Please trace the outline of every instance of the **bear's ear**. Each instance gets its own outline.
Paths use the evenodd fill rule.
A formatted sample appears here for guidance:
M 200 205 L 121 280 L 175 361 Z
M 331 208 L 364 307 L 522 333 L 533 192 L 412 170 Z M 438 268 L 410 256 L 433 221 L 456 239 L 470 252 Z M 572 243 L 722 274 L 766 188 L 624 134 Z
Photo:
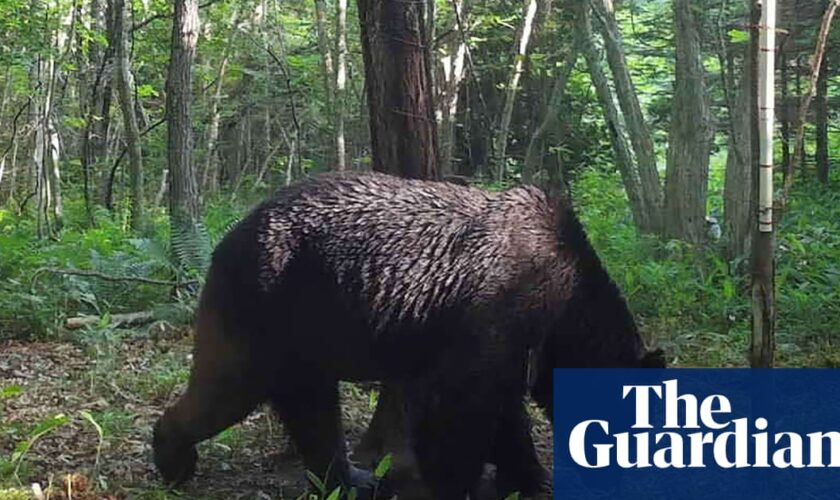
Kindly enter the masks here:
M 643 368 L 666 368 L 666 363 L 665 354 L 662 349 L 648 350 L 641 358 L 639 361 L 639 366 Z

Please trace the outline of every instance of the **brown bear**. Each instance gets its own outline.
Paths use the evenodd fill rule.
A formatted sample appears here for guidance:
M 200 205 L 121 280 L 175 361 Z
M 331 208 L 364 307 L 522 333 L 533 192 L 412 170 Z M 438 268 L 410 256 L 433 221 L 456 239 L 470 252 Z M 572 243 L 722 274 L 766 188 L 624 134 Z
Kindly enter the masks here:
M 217 247 L 200 297 L 192 372 L 186 392 L 155 424 L 153 443 L 155 463 L 167 483 L 178 484 L 192 475 L 197 457 L 195 445 L 241 420 L 263 401 L 271 401 L 310 471 L 347 486 L 370 487 L 372 475 L 349 464 L 341 424 L 337 385 L 339 380 L 379 380 L 399 388 L 405 401 L 406 430 L 422 477 L 435 499 L 462 499 L 478 479 L 485 461 L 499 460 L 498 450 L 510 451 L 511 457 L 534 456 L 524 404 L 529 352 L 539 352 L 546 338 L 565 329 L 563 318 L 570 304 L 578 304 L 597 340 L 591 353 L 595 366 L 607 360 L 621 366 L 643 366 L 650 359 L 620 293 L 603 268 L 570 207 L 535 188 L 523 187 L 495 193 L 453 184 L 402 179 L 374 173 L 325 174 L 285 188 L 237 224 Z M 502 463 L 499 467 L 515 472 L 514 464 Z

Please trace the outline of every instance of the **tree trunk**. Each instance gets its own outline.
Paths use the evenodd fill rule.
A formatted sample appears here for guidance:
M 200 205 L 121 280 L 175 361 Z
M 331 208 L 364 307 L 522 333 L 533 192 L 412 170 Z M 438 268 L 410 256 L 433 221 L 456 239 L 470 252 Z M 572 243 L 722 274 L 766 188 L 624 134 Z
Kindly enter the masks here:
M 13 79 L 11 71 L 11 67 L 7 67 L 3 81 L 4 85 L 2 95 L 0 98 L 0 130 L 4 130 L 4 126 L 5 124 L 3 119 L 5 115 L 7 105 L 9 101 L 10 91 L 13 83 Z M 2 205 L 4 201 L 3 192 L 3 183 L 6 166 L 7 155 L 3 154 L 0 158 L 0 205 Z M 16 137 L 12 136 L 9 141 L 16 142 Z
M 759 131 L 753 141 L 753 161 L 759 160 L 755 166 L 758 207 L 752 257 L 752 309 L 753 313 L 750 352 L 751 366 L 757 368 L 769 368 L 774 366 L 775 340 L 774 227 L 773 212 L 773 150 L 775 82 L 774 64 L 776 17 L 776 0 L 764 0 L 761 5 L 760 19 L 756 19 L 760 7 L 753 7 L 753 25 L 759 27 L 753 30 L 752 39 L 758 38 L 756 55 L 758 74 L 754 80 L 758 83 L 756 93 L 758 100 L 751 105 L 752 125 Z M 819 60 L 815 69 L 819 69 Z
M 175 0 L 171 42 L 171 52 L 166 85 L 166 109 L 168 124 L 167 134 L 169 182 L 169 199 L 171 238 L 174 244 L 177 238 L 188 238 L 197 236 L 199 217 L 197 190 L 191 155 L 192 149 L 191 98 L 192 78 L 191 69 L 195 54 L 199 25 L 197 0 Z
M 751 122 L 751 111 L 756 101 L 753 78 L 755 74 L 752 46 L 745 49 L 743 68 L 739 84 L 739 92 L 734 100 L 735 106 L 729 113 L 733 122 L 728 140 L 724 188 L 724 234 L 726 238 L 727 257 L 731 260 L 749 255 L 754 213 L 751 197 L 754 183 L 752 145 L 754 131 Z
M 837 9 L 840 5 L 840 0 L 831 0 L 824 13 L 818 34 L 813 56 L 811 58 L 811 75 L 806 93 L 802 98 L 798 112 L 796 142 L 794 153 L 791 163 L 785 166 L 785 171 L 783 187 L 780 203 L 781 208 L 786 207 L 789 201 L 794 177 L 794 165 L 804 158 L 804 145 L 805 125 L 809 108 L 818 84 L 818 79 L 825 55 L 831 24 Z
M 220 161 L 218 147 L 221 119 L 220 105 L 222 98 L 226 71 L 231 49 L 236 38 L 239 8 L 234 7 L 230 22 L 231 28 L 227 44 L 224 49 L 217 73 L 214 92 L 210 102 L 209 122 L 205 152 L 205 161 L 200 184 L 201 191 L 206 197 L 216 193 L 218 189 L 218 181 L 219 173 L 218 168 Z
M 577 61 L 578 55 L 577 47 L 573 47 L 567 55 L 562 69 L 555 81 L 545 115 L 529 141 L 522 172 L 522 183 L 531 183 L 536 175 L 542 170 L 543 158 L 545 151 L 545 141 L 548 136 L 559 124 L 568 80 Z
M 115 26 L 113 32 L 116 38 L 110 41 L 115 48 L 117 90 L 123 119 L 127 153 L 129 164 L 129 172 L 131 191 L 131 204 L 130 225 L 133 230 L 138 231 L 142 229 L 144 216 L 144 188 L 141 141 L 134 100 L 133 79 L 131 74 L 129 57 L 127 16 L 125 0 L 112 0 L 115 19 Z
M 525 59 L 537 12 L 537 0 L 525 0 L 523 11 L 523 22 L 516 41 L 513 67 L 506 88 L 503 110 L 498 121 L 498 128 L 494 142 L 494 161 L 496 168 L 496 177 L 498 181 L 503 181 L 506 168 L 506 149 L 511 120 L 519 84 L 524 68 Z
M 346 169 L 345 123 L 347 64 L 347 31 L 346 27 L 347 7 L 347 0 L 337 0 L 337 25 L 336 34 L 337 40 L 335 98 L 335 110 L 336 114 L 335 121 L 336 163 L 337 170 L 342 171 Z
M 633 161 L 631 151 L 623 132 L 618 111 L 606 76 L 601 65 L 601 56 L 597 49 L 592 30 L 590 5 L 586 1 L 574 2 L 577 10 L 575 16 L 576 42 L 578 47 L 583 53 L 598 100 L 603 112 L 611 143 L 617 168 L 620 172 L 636 226 L 642 230 L 649 230 L 655 223 L 649 219 L 655 213 L 648 210 L 644 200 L 639 174 Z
M 665 193 L 665 233 L 672 237 L 695 243 L 704 242 L 706 233 L 706 208 L 709 168 L 709 158 L 712 134 L 710 102 L 706 91 L 701 42 L 697 20 L 690 0 L 674 0 L 675 66 L 675 80 L 668 148 Z
M 464 0 L 455 0 L 453 4 L 454 14 L 456 18 L 454 28 L 456 34 L 449 46 L 448 53 L 439 59 L 443 74 L 437 79 L 440 90 L 441 101 L 438 105 L 437 120 L 439 125 L 440 163 L 441 174 L 445 176 L 454 173 L 453 165 L 457 116 L 459 102 L 460 86 L 466 72 L 466 57 L 468 48 L 466 41 L 467 34 L 460 32 L 467 17 L 468 6 Z
M 791 124 L 790 120 L 792 107 L 789 101 L 789 80 L 788 76 L 789 70 L 788 54 L 787 43 L 781 44 L 779 57 L 780 65 L 780 78 L 781 100 L 783 107 L 783 111 L 780 117 L 780 128 L 782 144 L 781 143 L 782 161 L 782 165 L 787 165 L 791 160 L 790 137 Z M 789 34 L 786 40 L 789 40 Z
M 334 86 L 335 76 L 333 66 L 332 50 L 330 46 L 326 12 L 325 0 L 315 0 L 316 22 L 316 28 L 318 39 L 318 43 L 321 59 L 325 93 L 327 97 L 327 110 L 333 109 L 334 97 Z
M 359 0 L 358 4 L 362 36 L 373 162 L 374 170 L 404 175 L 413 178 L 437 178 L 437 137 L 428 56 L 424 53 L 429 50 L 423 16 L 424 6 L 419 3 L 388 0 Z
M 615 16 L 612 0 L 592 0 L 599 19 L 609 66 L 613 75 L 616 93 L 627 126 L 627 130 L 636 159 L 639 178 L 641 183 L 641 201 L 645 214 L 642 220 L 643 225 L 638 227 L 645 232 L 657 232 L 662 229 L 661 212 L 663 204 L 663 196 L 661 183 L 657 169 L 655 149 L 651 133 L 646 123 L 624 55 L 622 37 Z
M 829 63 L 828 54 L 823 60 L 819 71 L 819 75 L 817 84 L 815 108 L 816 114 L 815 124 L 816 130 L 816 171 L 818 180 L 824 184 L 828 184 L 830 168 L 829 162 L 828 111 L 828 85 Z

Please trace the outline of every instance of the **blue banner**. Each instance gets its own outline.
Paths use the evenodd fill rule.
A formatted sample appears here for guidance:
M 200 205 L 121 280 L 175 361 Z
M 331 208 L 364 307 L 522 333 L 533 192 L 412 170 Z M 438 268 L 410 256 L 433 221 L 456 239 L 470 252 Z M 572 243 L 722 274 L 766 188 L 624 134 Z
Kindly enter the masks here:
M 820 369 L 557 369 L 554 375 L 554 488 L 555 499 L 769 499 L 840 498 L 840 370 Z

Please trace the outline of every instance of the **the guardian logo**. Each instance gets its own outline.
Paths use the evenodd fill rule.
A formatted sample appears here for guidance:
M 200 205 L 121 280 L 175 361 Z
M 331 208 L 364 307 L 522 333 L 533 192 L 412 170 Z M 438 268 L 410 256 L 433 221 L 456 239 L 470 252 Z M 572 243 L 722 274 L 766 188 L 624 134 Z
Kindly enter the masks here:
M 804 435 L 794 432 L 767 432 L 768 420 L 763 417 L 752 419 L 746 417 L 732 418 L 732 403 L 724 394 L 713 394 L 700 399 L 692 394 L 680 393 L 678 379 L 665 380 L 659 385 L 623 385 L 621 398 L 634 404 L 633 432 L 610 433 L 609 419 L 586 419 L 573 427 L 568 438 L 569 453 L 576 464 L 588 468 L 603 468 L 615 464 L 622 468 L 669 468 L 706 467 L 709 448 L 715 465 L 724 468 L 768 467 L 840 467 L 840 432 L 832 431 L 810 432 Z M 662 405 L 664 412 L 664 422 L 653 422 L 651 416 L 651 405 Z M 594 450 L 594 460 L 587 453 L 587 449 Z M 825 448 L 829 450 L 827 464 L 824 458 Z
M 560 369 L 554 373 L 554 490 L 556 499 L 645 499 L 715 500 L 738 499 L 840 499 L 840 370 L 818 369 L 751 370 L 747 369 Z

